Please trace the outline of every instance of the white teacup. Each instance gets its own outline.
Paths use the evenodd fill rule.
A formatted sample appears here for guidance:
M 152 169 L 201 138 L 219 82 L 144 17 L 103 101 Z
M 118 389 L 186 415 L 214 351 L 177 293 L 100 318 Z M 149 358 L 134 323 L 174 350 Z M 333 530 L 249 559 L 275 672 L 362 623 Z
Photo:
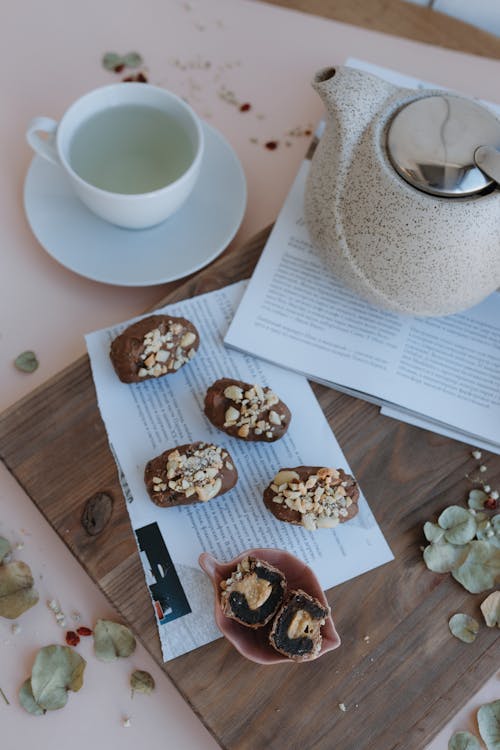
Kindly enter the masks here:
M 46 117 L 35 117 L 27 129 L 27 141 L 37 153 L 63 169 L 77 195 L 90 210 L 102 218 L 121 227 L 139 229 L 154 226 L 175 212 L 189 196 L 199 175 L 204 148 L 204 135 L 199 118 L 181 98 L 161 88 L 142 83 L 119 83 L 91 91 L 72 104 L 59 122 Z

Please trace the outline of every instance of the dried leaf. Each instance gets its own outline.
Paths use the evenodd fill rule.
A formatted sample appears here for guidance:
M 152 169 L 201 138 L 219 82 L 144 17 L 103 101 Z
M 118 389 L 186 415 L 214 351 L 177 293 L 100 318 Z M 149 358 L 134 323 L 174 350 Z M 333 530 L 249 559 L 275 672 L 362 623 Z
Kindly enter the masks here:
M 104 620 L 98 620 L 94 629 L 94 648 L 97 658 L 103 661 L 113 661 L 119 657 L 128 657 L 133 653 L 136 647 L 136 641 L 130 629 L 123 625 L 115 622 Z
M 484 510 L 484 504 L 488 497 L 487 493 L 482 490 L 478 489 L 474 489 L 470 491 L 468 499 L 468 504 L 469 508 L 477 510 Z
M 34 700 L 43 708 L 47 710 L 55 710 L 61 708 L 66 704 L 69 690 L 76 692 L 82 687 L 84 670 L 87 662 L 76 652 L 67 646 L 51 645 L 41 649 L 36 656 L 31 678 L 31 684 Z
M 441 542 L 437 542 L 427 546 L 424 550 L 423 555 L 425 564 L 431 571 L 439 573 L 446 573 L 451 571 L 462 564 L 466 558 L 468 554 L 469 545 L 461 546 Z
M 426 538 L 430 543 L 439 542 L 443 538 L 445 533 L 444 529 L 437 524 L 430 522 L 426 522 L 423 527 L 423 531 Z
M 479 623 L 473 618 L 468 615 L 461 613 L 457 613 L 450 618 L 449 623 L 449 627 L 452 634 L 457 638 L 465 643 L 472 643 L 476 638 L 479 628 Z
M 33 351 L 28 350 L 23 352 L 17 356 L 14 362 L 15 367 L 19 370 L 26 373 L 31 373 L 35 371 L 38 367 L 39 363 L 35 354 Z
M 116 53 L 112 52 L 108 52 L 103 55 L 102 62 L 103 67 L 108 70 L 114 71 L 118 65 L 124 64 L 124 61 L 122 57 Z
M 11 551 L 11 546 L 8 540 L 2 537 L 0 537 L 0 564 L 2 563 L 5 558 Z
M 19 561 L 16 561 L 0 565 L 0 616 L 10 619 L 15 619 L 37 603 L 39 598 L 38 594 L 33 585 L 33 578 L 29 566 L 23 562 Z
M 497 700 L 480 707 L 477 713 L 477 718 L 480 734 L 488 750 L 500 750 L 500 700 Z
M 132 690 L 149 695 L 155 689 L 155 683 L 153 678 L 147 671 L 139 670 L 135 670 L 130 677 L 130 683 Z
M 123 62 L 127 67 L 132 68 L 136 68 L 142 65 L 143 61 L 142 57 L 139 53 L 135 52 L 130 52 L 123 56 Z
M 461 545 L 465 544 L 473 539 L 476 533 L 476 520 L 467 509 L 455 505 L 447 508 L 442 512 L 438 519 L 438 523 L 440 527 L 446 530 L 444 537 L 446 541 L 452 544 Z
M 480 608 L 486 623 L 487 627 L 500 627 L 500 591 L 496 591 L 492 593 L 481 603 Z
M 469 552 L 465 560 L 459 567 L 452 570 L 453 577 L 467 590 L 471 593 L 480 593 L 494 587 L 500 578 L 500 549 L 485 541 L 473 541 L 469 543 Z
M 31 679 L 29 677 L 22 685 L 19 691 L 19 699 L 22 706 L 28 713 L 39 716 L 45 714 L 46 710 L 37 703 L 34 698 L 31 685 Z
M 481 750 L 480 744 L 476 737 L 467 731 L 461 731 L 454 734 L 449 741 L 448 746 L 448 750 Z

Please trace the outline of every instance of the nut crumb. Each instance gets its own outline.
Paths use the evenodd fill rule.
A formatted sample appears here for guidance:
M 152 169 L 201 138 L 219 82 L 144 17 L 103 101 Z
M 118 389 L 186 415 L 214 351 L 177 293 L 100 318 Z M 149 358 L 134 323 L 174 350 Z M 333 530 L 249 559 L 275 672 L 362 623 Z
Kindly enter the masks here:
M 347 710 L 347 709 L 344 703 L 340 703 L 339 702 L 338 707 L 342 712 L 346 712 Z
M 122 721 L 122 725 L 127 728 L 131 726 L 131 721 L 130 717 L 124 717 Z
M 482 458 L 482 454 L 480 450 L 476 449 L 474 450 L 473 450 L 471 454 L 473 458 L 477 459 L 478 460 Z

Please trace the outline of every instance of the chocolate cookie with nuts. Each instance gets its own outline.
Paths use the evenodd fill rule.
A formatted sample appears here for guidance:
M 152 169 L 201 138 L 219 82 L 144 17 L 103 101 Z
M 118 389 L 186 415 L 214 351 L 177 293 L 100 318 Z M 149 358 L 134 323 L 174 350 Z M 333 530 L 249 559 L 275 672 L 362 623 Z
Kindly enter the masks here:
M 277 611 L 283 600 L 286 590 L 286 580 L 284 575 L 281 571 L 264 561 L 249 556 L 244 558 L 233 572 L 228 579 L 221 581 L 221 605 L 224 615 L 250 628 L 259 628 L 268 623 Z
M 258 441 L 273 442 L 281 438 L 288 429 L 291 419 L 291 412 L 283 401 L 269 388 L 228 378 L 222 378 L 213 383 L 208 389 L 205 398 L 205 414 L 214 426 L 232 436 L 248 441 Z
M 269 637 L 269 641 L 273 648 L 291 659 L 299 662 L 315 658 L 321 650 L 322 639 L 321 628 L 324 625 L 330 611 L 316 599 L 300 589 L 288 591 L 285 601 L 275 617 Z
M 198 348 L 200 339 L 196 328 L 188 319 L 164 315 L 153 315 L 142 319 L 126 328 L 111 344 L 110 357 L 116 372 L 121 381 L 127 383 L 139 382 L 176 372 L 194 357 Z
M 354 518 L 358 511 L 359 488 L 356 480 L 341 469 L 337 469 L 322 467 L 300 466 L 292 469 L 281 469 L 266 489 L 263 497 L 264 503 L 274 516 L 280 520 L 302 526 L 309 530 L 320 528 L 330 528 Z
M 238 478 L 238 474 L 230 454 L 224 449 L 216 445 L 202 442 L 182 445 L 169 450 L 148 462 L 145 468 L 144 479 L 149 496 L 155 504 L 165 507 L 205 502 L 225 493 L 234 487 Z

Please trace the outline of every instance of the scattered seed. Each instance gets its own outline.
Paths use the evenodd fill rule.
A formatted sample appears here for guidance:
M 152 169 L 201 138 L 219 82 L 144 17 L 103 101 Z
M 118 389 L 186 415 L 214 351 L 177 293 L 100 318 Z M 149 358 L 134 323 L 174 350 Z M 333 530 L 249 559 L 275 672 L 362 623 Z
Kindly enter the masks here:
M 122 726 L 127 728 L 131 726 L 131 721 L 130 717 L 124 717 L 122 723 L 124 725 Z
M 499 492 L 495 490 L 490 493 L 490 497 L 495 500 L 498 500 L 499 498 Z
M 11 631 L 13 635 L 17 635 L 20 632 L 21 628 L 19 624 L 18 623 L 14 623 L 11 627 Z
M 479 466 L 479 472 L 484 473 L 487 471 L 487 466 L 483 464 Z

